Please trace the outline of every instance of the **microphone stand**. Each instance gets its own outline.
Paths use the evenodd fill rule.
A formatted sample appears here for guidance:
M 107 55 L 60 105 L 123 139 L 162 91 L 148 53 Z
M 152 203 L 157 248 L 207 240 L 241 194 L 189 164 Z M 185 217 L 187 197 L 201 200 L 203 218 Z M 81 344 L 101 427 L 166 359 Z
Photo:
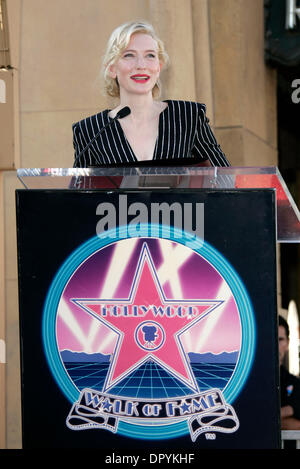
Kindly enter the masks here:
M 83 149 L 76 157 L 74 161 L 73 168 L 75 168 L 80 158 L 92 144 L 107 128 L 113 124 L 115 120 L 123 118 L 130 114 L 131 112 L 130 107 L 126 106 L 119 111 L 114 118 L 110 121 L 103 127 L 100 130 L 88 143 Z

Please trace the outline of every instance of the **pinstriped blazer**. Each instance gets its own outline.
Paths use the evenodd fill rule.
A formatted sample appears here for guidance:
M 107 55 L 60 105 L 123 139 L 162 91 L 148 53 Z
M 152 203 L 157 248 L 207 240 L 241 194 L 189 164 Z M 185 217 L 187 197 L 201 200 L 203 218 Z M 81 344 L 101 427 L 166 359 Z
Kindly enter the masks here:
M 209 124 L 209 120 L 206 116 L 206 106 L 197 102 L 165 100 L 168 105 L 159 117 L 158 134 L 151 162 L 158 166 L 163 165 L 181 165 L 198 164 L 207 160 L 214 166 L 230 166 L 229 162 L 218 144 Z M 91 144 L 84 152 L 84 149 L 100 130 L 112 120 L 109 116 L 109 110 L 105 110 L 73 124 L 73 141 L 75 153 L 74 167 L 106 166 L 132 166 L 149 165 L 149 161 L 138 161 L 126 137 L 118 120 L 114 120 Z

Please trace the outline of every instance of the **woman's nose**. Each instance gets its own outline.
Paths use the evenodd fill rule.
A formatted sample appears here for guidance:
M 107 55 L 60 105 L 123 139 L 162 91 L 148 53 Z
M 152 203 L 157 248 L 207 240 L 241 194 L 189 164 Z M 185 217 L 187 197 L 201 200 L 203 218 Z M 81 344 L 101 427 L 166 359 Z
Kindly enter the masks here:
M 144 57 L 140 56 L 137 56 L 137 68 L 144 69 L 145 67 L 145 62 Z

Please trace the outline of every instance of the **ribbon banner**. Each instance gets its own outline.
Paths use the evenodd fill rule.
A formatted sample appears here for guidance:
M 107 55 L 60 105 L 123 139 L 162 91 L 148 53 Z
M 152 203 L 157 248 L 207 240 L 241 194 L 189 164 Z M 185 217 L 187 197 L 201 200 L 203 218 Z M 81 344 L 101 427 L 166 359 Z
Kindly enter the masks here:
M 85 430 L 93 428 L 106 429 L 116 434 L 120 420 L 143 425 L 163 425 L 183 419 L 187 421 L 191 438 L 194 443 L 200 434 L 208 432 L 234 433 L 239 427 L 239 422 L 234 410 L 231 406 L 226 403 L 220 390 L 214 389 L 199 394 L 176 399 L 141 400 L 141 399 L 122 398 L 88 389 L 83 389 L 80 395 L 78 401 L 74 403 L 66 421 L 67 426 L 73 430 Z

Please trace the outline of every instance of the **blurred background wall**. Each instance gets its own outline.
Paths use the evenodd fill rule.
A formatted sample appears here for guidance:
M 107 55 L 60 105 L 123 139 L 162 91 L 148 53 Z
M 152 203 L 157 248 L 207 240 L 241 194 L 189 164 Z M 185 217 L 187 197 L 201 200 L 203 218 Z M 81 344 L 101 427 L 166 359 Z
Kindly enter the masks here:
M 16 176 L 16 169 L 22 167 L 71 167 L 73 163 L 72 123 L 115 104 L 102 95 L 99 74 L 102 56 L 111 30 L 127 20 L 145 19 L 151 22 L 164 42 L 171 59 L 170 66 L 163 76 L 163 99 L 179 99 L 194 100 L 206 103 L 208 116 L 218 140 L 233 166 L 277 166 L 279 162 L 278 141 L 278 67 L 265 63 L 265 0 L 150 0 L 50 0 L 1 0 L 0 28 L 6 37 L 6 44 L 2 44 L 0 78 L 0 343 L 0 448 L 21 448 L 21 405 L 19 349 L 17 269 L 14 190 L 22 187 Z M 299 285 L 297 263 L 291 281 L 286 280 L 287 301 Z M 281 305 L 281 268 L 279 268 L 278 296 Z M 294 193 L 298 198 L 299 188 L 292 180 Z M 300 298 L 294 298 L 297 305 Z

